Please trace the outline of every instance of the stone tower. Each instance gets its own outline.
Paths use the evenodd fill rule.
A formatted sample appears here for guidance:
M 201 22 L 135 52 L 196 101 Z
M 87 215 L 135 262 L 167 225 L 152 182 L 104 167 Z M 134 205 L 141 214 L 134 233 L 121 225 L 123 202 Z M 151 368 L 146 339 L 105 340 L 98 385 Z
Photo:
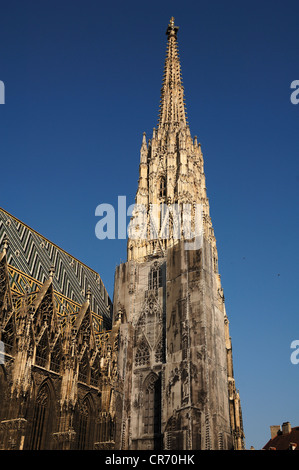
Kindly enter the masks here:
M 166 33 L 168 39 L 158 125 L 148 143 L 144 133 L 140 155 L 139 178 L 134 210 L 132 214 L 128 243 L 128 261 L 117 267 L 115 275 L 114 304 L 114 326 L 119 326 L 119 352 L 118 361 L 119 375 L 123 388 L 118 402 L 119 430 L 115 445 L 120 449 L 181 449 L 185 450 L 208 449 L 244 449 L 244 438 L 239 395 L 236 389 L 233 371 L 231 340 L 218 267 L 216 243 L 209 211 L 201 147 L 196 138 L 192 139 L 187 121 L 177 42 L 178 28 L 171 17 Z

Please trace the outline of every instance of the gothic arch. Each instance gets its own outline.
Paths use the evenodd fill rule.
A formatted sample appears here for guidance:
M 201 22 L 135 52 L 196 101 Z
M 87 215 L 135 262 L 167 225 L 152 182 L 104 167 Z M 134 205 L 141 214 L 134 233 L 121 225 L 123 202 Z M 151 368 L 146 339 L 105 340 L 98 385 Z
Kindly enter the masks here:
M 145 300 L 142 307 L 141 312 L 137 321 L 135 329 L 135 345 L 141 342 L 141 337 L 146 338 L 146 342 L 148 343 L 150 349 L 154 348 L 161 333 L 162 327 L 162 309 L 154 294 L 150 294 Z
M 98 430 L 99 442 L 103 444 L 105 443 L 106 445 L 109 443 L 114 442 L 115 434 L 115 420 L 111 413 L 107 411 L 103 411 L 105 412 L 100 412 L 99 417 L 99 423 Z
M 49 343 L 48 330 L 46 326 L 43 332 L 36 345 L 36 349 L 35 364 L 42 367 L 46 368 L 48 364 L 50 356 L 50 347 Z
M 75 416 L 75 423 L 74 425 L 76 433 L 76 441 L 75 450 L 94 450 L 95 424 L 95 407 L 94 402 L 90 393 L 87 393 L 83 399 L 76 405 Z
M 135 360 L 135 366 L 139 367 L 149 365 L 150 361 L 150 349 L 148 343 L 144 337 L 139 341 L 139 342 L 136 349 Z
M 163 175 L 162 174 L 159 178 L 159 196 L 162 200 L 163 199 L 166 197 L 166 177 Z
M 164 362 L 165 362 L 165 345 L 163 336 L 161 333 L 161 335 L 157 342 L 156 341 L 155 350 L 155 360 L 157 363 Z
M 90 368 L 91 370 L 90 364 L 90 360 L 89 355 L 88 348 L 86 347 L 80 360 L 79 365 L 79 370 L 78 381 L 88 384 L 89 384 L 90 380 Z
M 62 347 L 61 336 L 59 332 L 58 336 L 51 346 L 50 357 L 50 370 L 54 371 L 58 373 L 59 373 L 61 369 L 62 355 L 63 357 Z
M 161 379 L 158 375 L 151 371 L 144 381 L 143 384 L 143 402 L 142 406 L 143 412 L 143 433 L 149 435 L 158 437 L 161 433 Z
M 162 270 L 161 265 L 157 262 L 155 262 L 151 267 L 149 272 L 148 279 L 148 289 L 151 290 L 155 290 L 162 286 Z
M 117 395 L 115 402 L 115 434 L 114 438 L 115 442 L 115 449 L 120 449 L 121 443 L 121 437 L 122 421 L 123 401 L 121 396 Z
M 31 433 L 29 443 L 29 450 L 52 450 L 52 434 L 55 430 L 56 420 L 56 408 L 55 391 L 51 380 L 47 378 L 42 382 L 37 391 L 34 402 L 31 426 Z
M 98 352 L 97 352 L 90 363 L 90 384 L 93 386 L 97 386 L 99 382 L 100 377 L 101 359 L 101 358 Z
M 52 284 L 48 285 L 47 281 L 41 288 L 34 306 L 33 307 L 34 314 L 35 334 L 37 336 L 41 335 L 41 331 L 45 324 L 50 324 L 51 320 L 53 316 L 54 310 L 53 288 Z

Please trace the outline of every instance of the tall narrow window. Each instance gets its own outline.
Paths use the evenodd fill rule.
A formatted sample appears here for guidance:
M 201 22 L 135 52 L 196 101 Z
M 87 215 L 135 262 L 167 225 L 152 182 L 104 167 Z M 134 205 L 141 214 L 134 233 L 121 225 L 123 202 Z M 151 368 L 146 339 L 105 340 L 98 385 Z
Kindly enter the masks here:
M 93 450 L 93 441 L 92 436 L 93 432 L 92 423 L 92 410 L 90 400 L 87 396 L 82 403 L 77 409 L 76 418 L 76 423 L 75 428 L 77 438 L 76 447 L 75 445 L 76 450 Z
M 152 290 L 158 289 L 158 288 L 162 286 L 162 276 L 161 269 L 158 264 L 159 263 L 154 263 L 149 273 L 149 289 Z
M 149 364 L 150 356 L 149 350 L 148 347 L 145 342 L 142 342 L 139 346 L 136 353 L 135 360 L 135 365 L 138 366 L 143 366 Z
M 53 431 L 53 413 L 54 407 L 51 407 L 52 401 L 49 387 L 47 383 L 44 383 L 41 387 L 37 395 L 35 404 L 34 409 L 32 425 L 30 444 L 30 450 L 47 450 L 51 449 L 51 435 Z
M 47 335 L 47 331 L 45 331 L 37 346 L 36 351 L 36 356 L 35 361 L 36 365 L 38 365 L 45 368 L 47 366 L 49 355 L 49 344 Z
M 59 373 L 60 369 L 61 362 L 62 358 L 62 348 L 61 344 L 60 339 L 58 339 L 51 353 L 50 369 L 58 373 Z
M 185 335 L 182 340 L 182 358 L 183 360 L 187 359 L 188 351 L 188 337 Z
M 81 382 L 85 383 L 89 383 L 90 367 L 88 354 L 87 350 L 86 350 L 80 362 L 79 367 L 79 371 L 78 380 Z
M 165 177 L 161 177 L 160 182 L 160 198 L 164 198 L 166 195 L 166 184 Z
M 143 421 L 144 425 L 144 433 L 151 435 L 156 435 L 160 434 L 161 430 L 160 421 L 161 423 L 161 382 L 159 377 L 152 373 L 145 381 L 144 388 L 144 404 L 143 402 L 144 417 Z

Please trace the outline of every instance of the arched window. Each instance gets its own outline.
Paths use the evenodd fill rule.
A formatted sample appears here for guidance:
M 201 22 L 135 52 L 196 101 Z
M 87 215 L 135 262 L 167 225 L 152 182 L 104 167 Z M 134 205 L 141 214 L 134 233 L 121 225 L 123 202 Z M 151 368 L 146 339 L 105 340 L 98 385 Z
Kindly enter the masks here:
M 183 360 L 187 359 L 188 351 L 188 337 L 185 335 L 184 334 L 182 341 L 182 358 Z
M 90 379 L 90 369 L 89 358 L 87 350 L 85 350 L 85 351 L 79 365 L 79 371 L 78 380 L 81 382 L 88 384 Z
M 166 182 L 165 177 L 162 176 L 160 180 L 160 184 L 159 193 L 160 198 L 164 198 L 166 195 Z
M 149 290 L 155 290 L 162 286 L 162 274 L 160 266 L 155 262 L 151 269 L 149 273 L 149 279 L 148 277 L 149 283 Z
M 36 365 L 38 365 L 45 368 L 47 365 L 49 357 L 49 343 L 47 334 L 47 330 L 45 330 L 45 331 L 37 346 L 36 351 L 36 356 L 35 361 Z
M 142 342 L 137 349 L 136 355 L 135 358 L 135 365 L 138 366 L 143 366 L 149 364 L 150 355 L 148 346 L 147 345 L 145 342 Z
M 93 409 L 90 397 L 86 396 L 82 403 L 77 407 L 75 428 L 76 434 L 76 441 L 75 450 L 93 450 L 94 446 L 93 438 L 94 434 L 93 423 Z
M 156 374 L 152 373 L 146 378 L 144 383 L 143 390 L 143 401 L 144 399 L 143 407 L 143 413 L 144 433 L 151 435 L 156 435 L 160 434 L 161 430 L 161 380 Z
M 159 363 L 160 362 L 164 362 L 165 360 L 165 351 L 163 338 L 161 338 L 161 340 L 159 342 L 155 352 L 155 361 Z
M 90 384 L 94 386 L 97 386 L 99 381 L 100 375 L 100 371 L 101 359 L 98 353 L 97 355 L 93 362 L 92 367 L 90 367 Z
M 101 414 L 100 412 L 99 423 L 99 442 L 102 443 L 108 443 L 114 440 L 114 423 L 110 413 L 108 412 L 102 412 Z
M 58 373 L 60 372 L 62 357 L 62 347 L 61 343 L 60 338 L 58 338 L 51 352 L 50 369 Z
M 122 398 L 118 395 L 116 399 L 115 412 L 115 424 L 114 431 L 115 433 L 113 437 L 115 441 L 115 449 L 119 449 L 121 446 L 121 433 L 122 417 L 123 405 Z
M 37 394 L 34 407 L 30 443 L 30 450 L 51 450 L 52 445 L 51 438 L 53 430 L 53 426 L 55 417 L 55 402 L 52 398 L 52 393 L 48 383 L 44 381 Z

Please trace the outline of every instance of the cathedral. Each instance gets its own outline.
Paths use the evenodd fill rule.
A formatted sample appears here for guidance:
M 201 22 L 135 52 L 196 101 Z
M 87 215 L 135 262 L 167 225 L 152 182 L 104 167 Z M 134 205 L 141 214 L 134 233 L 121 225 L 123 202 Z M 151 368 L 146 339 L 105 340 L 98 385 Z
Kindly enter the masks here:
M 196 137 L 192 138 L 187 120 L 177 40 L 178 29 L 172 17 L 166 30 L 167 44 L 158 123 L 150 139 L 143 135 L 140 154 L 138 187 L 127 240 L 127 261 L 115 269 L 113 302 L 109 297 L 99 274 L 4 210 L 0 210 L 0 435 L 0 449 L 9 450 L 243 450 L 245 445 L 240 399 L 234 377 L 231 339 L 218 266 L 216 242 L 209 209 L 201 147 Z

